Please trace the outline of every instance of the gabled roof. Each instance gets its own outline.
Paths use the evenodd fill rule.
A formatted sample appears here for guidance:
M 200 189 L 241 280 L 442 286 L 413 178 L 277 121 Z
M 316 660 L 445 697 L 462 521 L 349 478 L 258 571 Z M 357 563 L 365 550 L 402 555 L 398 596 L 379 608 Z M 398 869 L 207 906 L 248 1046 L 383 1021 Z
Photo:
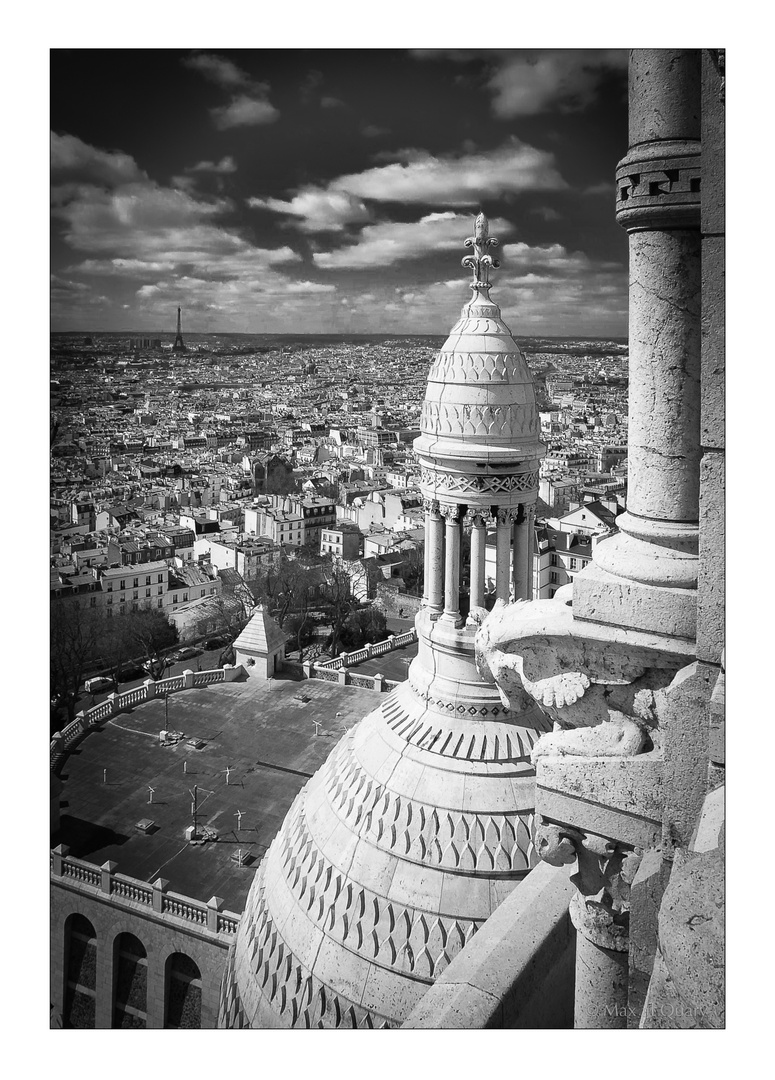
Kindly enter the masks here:
M 289 635 L 282 632 L 278 624 L 265 610 L 263 605 L 259 605 L 255 610 L 249 621 L 233 644 L 235 651 L 241 651 L 254 654 L 268 655 L 283 645 L 289 639 Z

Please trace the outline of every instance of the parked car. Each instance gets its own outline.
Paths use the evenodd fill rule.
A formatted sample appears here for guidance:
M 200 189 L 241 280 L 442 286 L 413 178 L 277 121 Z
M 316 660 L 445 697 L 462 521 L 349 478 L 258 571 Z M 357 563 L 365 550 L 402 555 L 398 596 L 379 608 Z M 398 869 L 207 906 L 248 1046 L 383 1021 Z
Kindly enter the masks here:
M 122 668 L 121 673 L 121 682 L 124 682 L 144 677 L 148 674 L 144 667 L 138 664 L 132 664 Z
M 202 654 L 203 650 L 202 648 L 192 646 L 188 647 L 185 647 L 170 654 L 167 658 L 174 662 L 178 662 L 187 660 Z
M 203 643 L 205 649 L 210 650 L 223 648 L 229 643 L 229 639 L 224 636 L 215 636 L 205 640 Z
M 85 683 L 85 691 L 90 694 L 101 692 L 105 690 L 112 690 L 114 687 L 113 679 L 106 677 L 101 676 L 88 679 Z

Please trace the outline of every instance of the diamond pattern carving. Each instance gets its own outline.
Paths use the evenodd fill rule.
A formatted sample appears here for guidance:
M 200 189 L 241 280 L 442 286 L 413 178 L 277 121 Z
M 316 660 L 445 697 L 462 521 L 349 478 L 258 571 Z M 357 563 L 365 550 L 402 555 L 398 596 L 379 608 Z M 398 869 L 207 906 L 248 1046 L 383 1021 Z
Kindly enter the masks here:
M 467 492 L 486 493 L 491 492 L 495 494 L 527 491 L 531 491 L 538 487 L 539 477 L 538 472 L 529 472 L 500 476 L 476 476 L 439 472 L 424 467 L 421 471 L 420 483 L 427 486 L 452 492 Z

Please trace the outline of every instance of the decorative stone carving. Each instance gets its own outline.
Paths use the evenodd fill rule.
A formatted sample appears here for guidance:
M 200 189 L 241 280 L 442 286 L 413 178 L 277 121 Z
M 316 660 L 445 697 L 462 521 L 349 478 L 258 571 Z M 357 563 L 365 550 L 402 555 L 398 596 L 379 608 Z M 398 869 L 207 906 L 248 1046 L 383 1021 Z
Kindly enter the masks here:
M 424 512 L 434 514 L 439 514 L 439 504 L 438 500 L 426 498 L 423 498 L 422 505 Z
M 518 511 L 513 508 L 508 508 L 498 507 L 496 514 L 496 521 L 499 526 L 512 526 L 516 520 Z
M 539 473 L 534 471 L 499 476 L 495 475 L 470 475 L 436 471 L 425 468 L 421 470 L 421 484 L 432 487 L 442 488 L 451 492 L 462 492 L 502 494 L 531 491 L 538 487 Z
M 439 503 L 439 511 L 442 517 L 448 523 L 458 523 L 461 519 L 461 508 L 460 504 L 454 503 Z
M 474 236 L 465 239 L 465 246 L 473 249 L 475 254 L 465 256 L 461 263 L 464 267 L 471 268 L 473 273 L 472 289 L 487 292 L 490 286 L 489 279 L 489 268 L 498 268 L 499 264 L 488 252 L 489 247 L 499 247 L 499 241 L 495 238 L 489 236 L 489 221 L 481 211 L 475 222 Z
M 654 635 L 632 634 L 615 643 L 602 627 L 573 621 L 571 608 L 552 599 L 496 605 L 476 635 L 477 664 L 481 673 L 494 678 L 506 706 L 513 691 L 523 688 L 560 729 L 541 737 L 533 752 L 533 760 L 547 754 L 630 757 L 659 743 L 659 709 L 664 691 L 687 658 L 665 651 L 663 643 Z

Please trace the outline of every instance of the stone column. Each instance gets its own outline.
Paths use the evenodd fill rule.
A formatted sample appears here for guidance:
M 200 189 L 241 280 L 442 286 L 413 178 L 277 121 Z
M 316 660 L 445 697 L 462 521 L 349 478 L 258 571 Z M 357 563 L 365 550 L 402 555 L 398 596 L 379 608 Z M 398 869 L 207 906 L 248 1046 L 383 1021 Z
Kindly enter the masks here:
M 514 510 L 499 507 L 497 511 L 496 544 L 496 598 L 509 601 L 509 579 L 511 536 L 514 518 Z
M 424 500 L 426 537 L 424 559 L 424 603 L 432 613 L 441 613 L 443 606 L 443 527 L 438 502 L 434 500 Z
M 440 509 L 446 523 L 445 540 L 445 576 L 444 599 L 444 613 L 443 617 L 456 623 L 460 618 L 459 594 L 460 590 L 460 507 L 456 504 L 443 504 Z
M 482 513 L 474 513 L 472 520 L 470 567 L 470 606 L 472 610 L 477 607 L 484 607 L 485 597 L 485 569 L 486 527 L 485 518 Z
M 630 149 L 617 169 L 617 221 L 628 231 L 630 248 L 628 501 L 626 513 L 617 518 L 619 533 L 597 546 L 592 566 L 574 584 L 574 616 L 691 639 L 695 636 L 699 500 L 700 398 L 700 50 L 632 50 L 630 61 Z
M 527 522 L 526 527 L 527 537 L 526 541 L 527 547 L 527 591 L 526 600 L 532 600 L 534 593 L 534 562 L 533 553 L 535 533 L 535 523 L 536 513 L 534 504 L 526 507 L 526 516 Z
M 514 528 L 513 567 L 514 595 L 515 600 L 528 600 L 528 529 L 527 508 L 521 504 Z
M 543 861 L 555 866 L 577 864 L 577 871 L 570 878 L 578 890 L 571 901 L 569 912 L 576 934 L 574 1028 L 626 1028 L 628 1011 L 629 943 L 629 907 L 630 887 L 640 861 L 631 848 L 625 848 L 614 840 L 565 825 L 542 821 L 536 830 L 536 850 Z
M 628 981 L 628 937 L 603 914 L 588 910 L 584 897 L 577 893 L 572 899 L 569 909 L 570 917 L 576 932 L 575 994 L 574 1001 L 574 1029 L 623 1029 L 627 1027 Z

